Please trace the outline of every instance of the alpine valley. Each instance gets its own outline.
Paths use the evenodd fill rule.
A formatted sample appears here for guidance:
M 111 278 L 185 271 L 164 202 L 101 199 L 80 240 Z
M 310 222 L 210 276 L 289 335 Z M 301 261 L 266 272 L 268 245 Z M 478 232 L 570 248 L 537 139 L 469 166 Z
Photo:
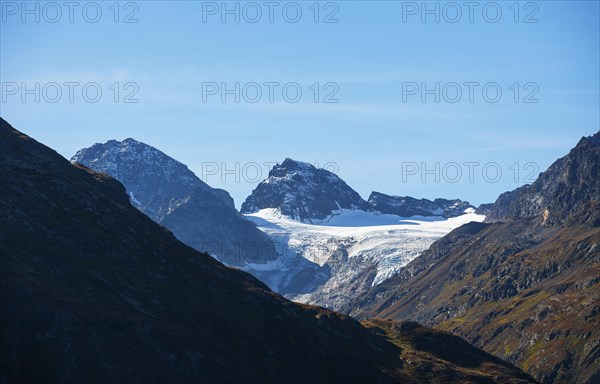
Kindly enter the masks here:
M 132 139 L 119 142 L 114 140 L 80 150 L 71 160 L 115 178 L 124 185 L 133 205 L 154 220 L 170 229 L 178 239 L 197 250 L 206 252 L 227 265 L 237 267 L 254 275 L 275 291 L 293 300 L 339 310 L 354 298 L 393 275 L 438 239 L 460 225 L 472 221 L 483 221 L 484 217 L 475 213 L 475 207 L 460 200 L 419 200 L 409 197 L 388 196 L 374 191 L 367 202 L 334 173 L 288 158 L 271 169 L 268 176 L 242 204 L 241 211 L 245 216 L 236 211 L 232 199 L 226 191 L 210 188 L 184 165 L 155 148 Z
M 534 379 L 513 365 L 472 346 L 459 337 L 408 322 L 373 320 L 360 322 L 348 316 L 316 306 L 294 303 L 271 291 L 267 286 L 245 272 L 224 266 L 215 259 L 178 241 L 173 234 L 131 205 L 132 196 L 121 183 L 107 175 L 70 162 L 51 149 L 11 127 L 6 121 L 0 118 L 0 227 L 0 310 L 2 317 L 0 332 L 0 382 L 104 383 L 109 382 L 177 383 L 429 383 L 535 383 Z M 133 195 L 139 202 L 143 194 Z
M 476 207 L 461 199 L 423 199 L 373 191 L 366 200 L 336 174 L 288 157 L 273 167 L 237 210 L 229 192 L 206 185 L 185 165 L 153 147 L 133 139 L 96 144 L 78 151 L 69 161 L 0 119 L 0 263 L 0 310 L 2 314 L 0 382 L 48 382 L 333 383 L 572 383 L 591 384 L 600 382 L 600 133 L 582 139 L 566 156 L 556 161 L 531 184 L 500 195 L 495 203 Z
M 593 383 L 600 380 L 600 310 L 599 222 L 600 133 L 582 140 L 569 154 L 555 163 L 532 184 L 501 195 L 495 203 L 475 207 L 464 201 L 440 199 L 432 201 L 373 192 L 366 201 L 337 175 L 304 162 L 288 159 L 276 165 L 241 205 L 240 221 L 250 221 L 273 242 L 276 255 L 262 263 L 250 262 L 240 267 L 253 274 L 274 290 L 297 302 L 318 305 L 364 319 L 375 317 L 418 322 L 460 335 L 477 346 L 522 368 L 544 383 Z M 126 147 L 125 152 L 139 170 L 153 166 L 136 147 Z M 103 156 L 86 161 L 82 150 L 74 159 L 100 171 L 110 171 L 110 167 L 99 167 Z M 196 237 L 179 238 L 193 247 L 198 241 Z M 144 196 L 144 192 L 131 189 L 130 196 Z M 164 225 L 178 233 L 168 220 Z M 205 223 L 213 228 L 217 225 L 209 220 Z M 211 220 L 220 221 L 218 213 Z M 104 146 L 119 144 L 111 141 Z

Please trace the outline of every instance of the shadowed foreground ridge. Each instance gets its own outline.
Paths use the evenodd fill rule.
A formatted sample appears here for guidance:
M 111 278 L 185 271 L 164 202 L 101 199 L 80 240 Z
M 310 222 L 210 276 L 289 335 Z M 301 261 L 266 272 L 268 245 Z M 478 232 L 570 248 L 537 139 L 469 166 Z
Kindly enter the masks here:
M 600 132 L 590 137 L 583 138 L 568 155 L 558 160 L 532 184 L 501 195 L 491 209 L 485 223 L 471 223 L 458 228 L 436 242 L 395 277 L 374 288 L 363 297 L 357 300 L 345 311 L 362 318 L 374 316 L 395 319 L 413 319 L 426 325 L 454 332 L 481 348 L 517 365 L 544 383 L 600 383 L 600 184 Z
M 74 166 L 55 152 L 16 130 L 0 118 L 0 213 L 0 278 L 0 311 L 2 315 L 0 334 L 0 382 L 192 382 L 196 383 L 235 382 L 321 382 L 420 383 L 424 382 L 525 383 L 533 380 L 513 366 L 490 356 L 454 336 L 422 328 L 425 343 L 416 342 L 401 323 L 372 321 L 362 325 L 352 318 L 317 307 L 295 304 L 270 291 L 266 286 L 248 274 L 225 267 L 210 257 L 178 242 L 171 233 L 131 206 L 123 186 L 113 179 L 80 166 Z M 428 342 L 439 339 L 442 343 L 438 350 Z

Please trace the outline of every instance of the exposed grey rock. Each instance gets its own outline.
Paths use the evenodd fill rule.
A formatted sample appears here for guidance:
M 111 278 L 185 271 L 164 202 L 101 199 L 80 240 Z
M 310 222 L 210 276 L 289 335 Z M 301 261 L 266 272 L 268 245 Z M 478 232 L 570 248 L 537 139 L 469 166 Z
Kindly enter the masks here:
M 340 209 L 355 209 L 370 210 L 369 204 L 361 198 L 359 194 L 347 185 L 343 180 L 333 173 L 324 169 L 319 169 L 310 164 L 286 158 L 283 163 L 272 168 L 267 179 L 261 182 L 243 204 L 241 208 L 241 213 L 252 213 L 265 208 L 277 208 L 282 214 L 299 221 L 308 222 L 315 220 L 324 220 Z
M 534 183 L 500 195 L 486 218 L 486 222 L 494 222 L 527 218 L 543 215 L 545 224 L 557 225 L 569 221 L 571 217 L 580 217 L 583 212 L 580 212 L 582 201 L 600 201 L 600 159 L 594 155 L 600 141 L 600 131 L 592 136 L 582 138 L 577 145 L 570 153 L 552 164 L 545 172 L 541 173 Z M 599 223 L 590 223 L 594 226 Z
M 467 202 L 457 199 L 451 200 L 438 198 L 433 201 L 426 199 L 418 199 L 406 196 L 391 196 L 376 192 L 372 192 L 368 200 L 373 210 L 386 214 L 393 214 L 404 217 L 417 216 L 441 216 L 447 218 L 460 216 L 465 213 L 466 208 L 475 208 Z

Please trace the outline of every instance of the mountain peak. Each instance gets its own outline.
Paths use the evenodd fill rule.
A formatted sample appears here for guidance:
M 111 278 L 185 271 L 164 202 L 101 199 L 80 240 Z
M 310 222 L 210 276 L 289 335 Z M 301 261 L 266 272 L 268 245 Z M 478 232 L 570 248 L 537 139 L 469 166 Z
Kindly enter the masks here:
M 198 250 L 210 252 L 213 256 L 229 265 L 242 266 L 251 258 L 252 263 L 263 263 L 274 259 L 277 255 L 274 244 L 251 223 L 243 218 L 235 208 L 233 200 L 226 191 L 212 188 L 202 181 L 184 165 L 155 148 L 144 143 L 129 138 L 120 142 L 112 140 L 104 144 L 96 144 L 89 148 L 81 150 L 71 159 L 92 169 L 108 174 L 123 183 L 133 205 L 152 219 L 170 229 L 178 239 Z M 256 256 L 243 247 L 247 244 L 260 245 L 260 254 Z
M 577 146 L 581 145 L 584 143 L 588 142 L 593 144 L 597 144 L 600 143 L 600 131 L 599 131 L 594 134 L 589 136 L 587 136 L 583 137 L 580 141 Z
M 303 162 L 296 160 L 293 159 L 289 157 L 286 157 L 283 162 L 282 165 L 288 163 L 303 163 Z M 307 164 L 306 162 L 305 164 Z
M 309 177 L 319 172 L 319 169 L 313 165 L 309 163 L 291 159 L 292 158 L 286 158 L 282 163 L 274 166 L 269 173 L 270 181 L 275 181 L 274 178 L 286 177 L 290 178 L 294 176 Z
M 252 213 L 265 208 L 274 208 L 279 210 L 283 215 L 288 216 L 296 220 L 310 222 L 314 219 L 319 220 L 325 219 L 341 209 L 358 209 L 369 210 L 368 203 L 362 199 L 358 193 L 351 188 L 335 174 L 327 170 L 318 168 L 309 163 L 287 158 L 280 164 L 276 165 L 270 170 L 268 178 L 262 181 L 242 205 L 241 213 Z
M 557 160 L 530 185 L 524 185 L 512 191 L 500 194 L 485 221 L 491 222 L 543 216 L 545 224 L 555 225 L 572 220 L 580 221 L 589 219 L 592 226 L 598 225 L 593 216 L 589 216 L 591 205 L 596 204 L 600 201 L 600 140 L 600 131 L 591 136 L 583 137 L 576 146 L 565 156 Z
M 93 145 L 106 146 L 120 146 L 134 144 L 140 144 L 144 146 L 150 147 L 150 146 L 142 142 L 136 140 L 132 138 L 127 138 L 125 139 L 120 141 L 115 139 L 110 139 L 108 140 L 104 143 L 96 143 Z
M 103 144 L 98 143 L 78 151 L 71 159 L 71 163 L 80 163 L 87 167 L 107 174 L 124 184 L 131 198 L 132 204 L 158 222 L 196 189 L 200 188 L 206 191 L 213 190 L 209 186 L 199 179 L 187 166 L 172 158 L 156 148 L 131 138 L 122 141 L 110 140 Z M 232 204 L 228 196 L 227 203 Z
M 296 167 L 308 169 L 317 169 L 316 167 L 309 163 L 296 160 L 286 157 L 282 163 L 281 164 L 282 167 Z

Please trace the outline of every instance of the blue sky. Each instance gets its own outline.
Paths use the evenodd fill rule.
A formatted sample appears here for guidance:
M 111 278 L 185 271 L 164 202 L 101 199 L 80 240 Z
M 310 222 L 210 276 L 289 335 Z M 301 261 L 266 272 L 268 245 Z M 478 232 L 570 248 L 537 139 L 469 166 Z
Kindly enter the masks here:
M 28 2 L 30 13 L 24 12 L 21 2 L 0 1 L 0 77 L 2 84 L 1 115 L 14 126 L 69 158 L 78 150 L 97 142 L 131 137 L 155 146 L 185 164 L 212 186 L 228 189 L 239 206 L 260 179 L 267 176 L 269 165 L 289 157 L 329 167 L 366 198 L 373 189 L 387 194 L 466 199 L 476 204 L 494 201 L 498 194 L 532 180 L 585 136 L 597 132 L 600 126 L 599 2 L 585 1 L 512 2 L 478 2 L 469 21 L 469 10 L 462 3 L 427 2 L 428 10 L 440 9 L 438 15 L 423 12 L 422 2 L 380 1 L 319 2 L 316 16 L 314 2 L 275 2 L 272 24 L 265 3 L 227 2 L 228 9 L 240 8 L 238 24 L 232 14 L 222 14 L 222 2 L 180 1 L 120 2 L 118 15 L 113 2 L 78 2 L 70 23 L 69 10 L 59 3 L 60 17 L 55 6 L 45 2 Z M 209 94 L 211 84 L 233 89 L 240 83 L 240 103 L 236 103 L 233 95 Z M 102 95 L 95 104 L 81 94 L 84 85 L 101 88 Z M 282 89 L 285 84 L 293 91 L 299 88 L 303 95 L 293 103 L 294 91 L 285 98 Z M 266 83 L 278 83 L 270 103 Z M 66 83 L 77 83 L 70 103 Z M 434 90 L 438 82 L 440 101 L 422 89 Z M 470 103 L 466 84 L 477 83 Z M 263 95 L 258 102 L 252 102 L 256 89 L 257 83 Z M 250 22 L 259 8 L 263 15 L 256 23 Z M 503 93 L 493 102 L 498 88 Z M 63 95 L 56 96 L 56 83 Z

